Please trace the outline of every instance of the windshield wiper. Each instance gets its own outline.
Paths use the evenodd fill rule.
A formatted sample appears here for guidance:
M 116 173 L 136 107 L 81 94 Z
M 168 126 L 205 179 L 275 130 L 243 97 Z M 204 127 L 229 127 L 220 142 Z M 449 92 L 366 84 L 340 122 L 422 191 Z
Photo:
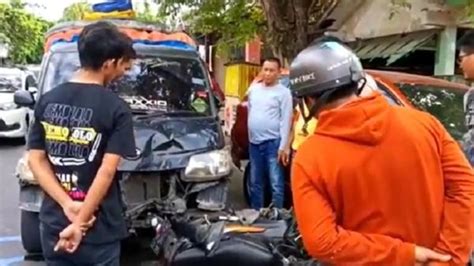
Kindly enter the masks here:
M 168 113 L 176 115 L 189 114 L 199 115 L 200 116 L 205 114 L 203 114 L 195 111 L 189 110 L 171 110 L 173 111 L 169 111 Z
M 167 112 L 163 111 L 159 111 L 155 110 L 151 111 L 143 110 L 133 110 L 132 108 L 132 113 L 135 117 L 139 119 L 156 117 L 161 116 L 162 116 Z
M 206 113 L 200 113 L 195 111 L 185 110 L 177 110 L 175 111 L 166 111 L 168 112 L 162 111 L 155 111 L 151 112 L 143 111 L 139 111 L 133 114 L 136 114 L 135 118 L 139 119 L 144 119 L 157 117 L 166 116 L 175 116 L 184 115 L 196 117 L 204 117 L 209 115 Z

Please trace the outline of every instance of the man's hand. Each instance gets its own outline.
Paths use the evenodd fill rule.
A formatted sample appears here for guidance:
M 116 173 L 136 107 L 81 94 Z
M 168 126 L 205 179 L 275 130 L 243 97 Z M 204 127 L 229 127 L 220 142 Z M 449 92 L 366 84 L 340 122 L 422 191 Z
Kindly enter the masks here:
M 415 254 L 416 264 L 414 265 L 423 265 L 430 262 L 447 262 L 451 260 L 451 256 L 449 255 L 445 255 L 434 251 L 430 249 L 418 246 L 416 246 L 415 249 Z
M 279 150 L 278 153 L 278 161 L 281 162 L 284 167 L 288 166 L 290 157 L 290 153 L 289 149 L 284 149 L 286 150 Z
M 63 211 L 65 215 L 71 223 L 74 222 L 84 202 L 74 201 L 71 200 L 63 206 Z
M 72 201 L 67 202 L 63 208 L 63 211 L 65 215 L 71 223 L 74 223 L 79 212 L 83 204 L 83 202 L 75 201 L 70 200 Z M 92 227 L 97 217 L 93 216 L 87 223 L 81 224 L 81 228 L 85 231 Z
M 54 249 L 55 252 L 64 251 L 68 253 L 73 253 L 76 251 L 80 244 L 82 240 L 84 233 L 80 225 L 73 223 L 72 223 L 61 232 L 59 236 L 59 239 Z

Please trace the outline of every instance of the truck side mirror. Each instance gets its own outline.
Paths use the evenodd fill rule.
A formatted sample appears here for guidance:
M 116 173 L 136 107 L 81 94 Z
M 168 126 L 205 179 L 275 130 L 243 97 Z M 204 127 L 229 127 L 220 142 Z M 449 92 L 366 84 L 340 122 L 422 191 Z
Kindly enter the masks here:
M 19 106 L 23 107 L 27 107 L 32 108 L 35 104 L 35 100 L 32 92 L 24 90 L 19 90 L 14 93 L 14 102 Z

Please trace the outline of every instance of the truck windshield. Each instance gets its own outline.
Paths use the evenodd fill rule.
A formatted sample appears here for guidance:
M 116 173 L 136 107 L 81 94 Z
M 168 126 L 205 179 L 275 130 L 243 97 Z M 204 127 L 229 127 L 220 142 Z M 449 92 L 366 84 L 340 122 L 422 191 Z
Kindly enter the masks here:
M 212 109 L 210 105 L 210 93 L 209 84 L 200 61 L 194 58 L 167 56 L 151 56 L 139 55 L 132 67 L 124 76 L 108 85 L 108 87 L 128 103 L 134 113 L 146 114 L 157 113 L 176 113 L 203 116 L 211 116 Z M 80 65 L 77 52 L 54 53 L 50 59 L 45 75 L 43 93 L 44 93 L 69 80 Z

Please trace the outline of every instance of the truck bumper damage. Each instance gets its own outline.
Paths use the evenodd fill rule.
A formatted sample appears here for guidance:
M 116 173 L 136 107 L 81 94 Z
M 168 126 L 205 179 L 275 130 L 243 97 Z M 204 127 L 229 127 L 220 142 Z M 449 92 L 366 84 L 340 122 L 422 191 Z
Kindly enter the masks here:
M 39 186 L 25 183 L 20 183 L 19 205 L 19 209 L 31 212 L 39 212 L 42 202 L 44 196 L 43 192 L 40 188 Z
M 154 174 L 148 176 L 141 174 L 130 173 L 124 174 L 121 181 L 122 194 L 122 198 L 126 208 L 125 216 L 130 228 L 148 228 L 152 227 L 154 217 L 166 215 L 174 215 L 186 213 L 190 209 L 198 209 L 204 211 L 219 211 L 224 209 L 226 205 L 228 196 L 228 179 L 224 178 L 217 181 L 198 183 L 186 183 L 182 181 L 178 173 L 158 175 Z

